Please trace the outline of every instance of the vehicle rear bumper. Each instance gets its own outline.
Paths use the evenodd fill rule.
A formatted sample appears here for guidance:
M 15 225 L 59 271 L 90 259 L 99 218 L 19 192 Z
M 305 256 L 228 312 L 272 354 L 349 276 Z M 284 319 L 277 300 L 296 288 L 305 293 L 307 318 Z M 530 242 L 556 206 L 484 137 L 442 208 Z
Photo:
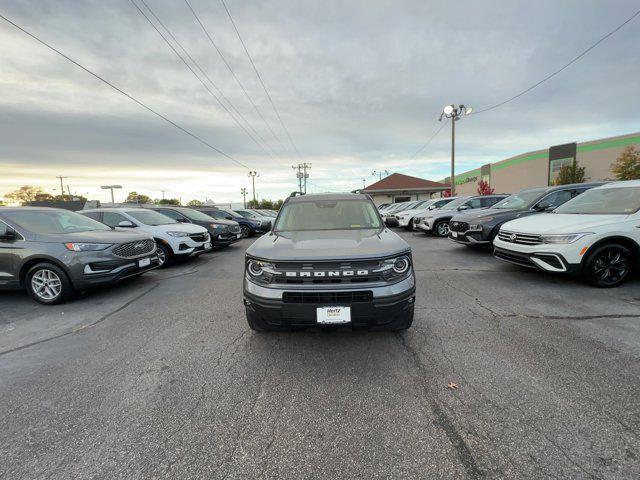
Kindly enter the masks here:
M 308 327 L 317 325 L 317 308 L 325 306 L 351 306 L 351 323 L 343 326 L 372 328 L 389 326 L 400 323 L 413 316 L 415 297 L 415 278 L 411 276 L 400 282 L 385 287 L 338 289 L 329 290 L 323 289 L 276 289 L 261 287 L 245 280 L 244 299 L 247 315 L 257 317 L 261 322 L 274 327 Z

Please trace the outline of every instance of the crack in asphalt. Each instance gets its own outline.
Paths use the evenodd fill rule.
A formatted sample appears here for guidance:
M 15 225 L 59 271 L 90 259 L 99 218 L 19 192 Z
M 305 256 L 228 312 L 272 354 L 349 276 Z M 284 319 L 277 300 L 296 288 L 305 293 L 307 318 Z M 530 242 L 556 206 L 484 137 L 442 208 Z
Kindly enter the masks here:
M 427 401 L 435 417 L 435 424 L 445 433 L 466 473 L 471 479 L 476 479 L 485 477 L 485 473 L 478 464 L 471 450 L 462 436 L 458 431 L 452 421 L 447 415 L 439 404 L 428 395 L 428 389 L 421 377 L 420 383 L 427 399 Z M 413 347 L 408 344 L 405 337 L 400 333 L 396 333 L 396 337 L 403 348 L 409 355 L 417 369 L 426 376 L 426 372 L 418 354 Z
M 93 327 L 125 309 L 152 291 L 159 286 L 159 283 L 155 283 L 149 288 L 125 303 L 116 309 L 104 315 L 92 323 L 76 327 L 72 330 L 27 344 L 3 351 L 0 352 L 0 356 L 36 346 L 47 342 L 61 338 Z

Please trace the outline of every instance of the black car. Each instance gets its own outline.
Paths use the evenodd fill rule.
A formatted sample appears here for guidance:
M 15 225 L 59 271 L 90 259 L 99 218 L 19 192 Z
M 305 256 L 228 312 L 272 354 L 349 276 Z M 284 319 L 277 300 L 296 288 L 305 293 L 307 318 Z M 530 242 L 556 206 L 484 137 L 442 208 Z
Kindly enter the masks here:
M 283 204 L 272 231 L 255 241 L 246 251 L 244 287 L 244 299 L 249 327 L 255 330 L 284 330 L 293 328 L 314 326 L 335 328 L 341 326 L 388 330 L 402 330 L 410 327 L 414 317 L 415 281 L 410 246 L 395 233 L 386 228 L 378 211 L 369 196 L 354 194 L 290 196 Z
M 212 207 L 199 207 L 198 210 L 218 220 L 231 220 L 236 222 L 239 224 L 242 237 L 245 238 L 269 231 L 270 225 L 255 219 L 246 218 L 233 210 L 229 209 L 223 209 Z
M 0 207 L 0 289 L 25 289 L 33 299 L 42 304 L 58 304 L 69 298 L 78 290 L 117 282 L 130 277 L 137 276 L 159 266 L 155 241 L 145 234 L 124 230 L 114 229 L 77 213 L 61 209 L 30 207 Z
M 530 215 L 552 210 L 574 197 L 592 188 L 603 184 L 604 182 L 575 184 L 526 189 L 509 196 L 489 209 L 476 212 L 458 215 L 452 218 L 450 225 L 449 237 L 452 241 L 469 246 L 491 246 L 502 224 L 508 221 Z
M 150 208 L 182 223 L 192 223 L 206 228 L 210 235 L 213 247 L 226 247 L 237 241 L 241 238 L 241 229 L 237 222 L 224 219 L 215 219 L 208 215 L 200 211 L 191 208 L 174 206 L 154 206 Z

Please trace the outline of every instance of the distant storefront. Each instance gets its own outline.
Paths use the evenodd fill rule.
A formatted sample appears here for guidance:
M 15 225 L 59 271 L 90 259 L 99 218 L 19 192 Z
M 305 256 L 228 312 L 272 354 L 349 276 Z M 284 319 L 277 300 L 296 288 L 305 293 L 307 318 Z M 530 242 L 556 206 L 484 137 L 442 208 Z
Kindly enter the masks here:
M 428 199 L 434 196 L 441 196 L 441 194 L 449 189 L 449 185 L 402 174 L 394 173 L 366 187 L 361 192 L 370 195 L 376 205 L 380 205 L 384 203 L 390 203 L 407 201 Z
M 615 179 L 611 171 L 611 166 L 627 146 L 634 145 L 640 150 L 640 132 L 637 133 L 580 143 L 569 143 L 550 147 L 546 149 L 526 153 L 480 167 L 476 169 L 456 175 L 456 194 L 474 194 L 477 190 L 477 185 L 480 180 L 486 180 L 497 193 L 510 193 L 526 188 L 551 185 L 556 179 L 561 168 L 566 165 L 570 165 L 577 161 L 580 167 L 585 167 L 585 176 L 587 180 L 593 181 Z

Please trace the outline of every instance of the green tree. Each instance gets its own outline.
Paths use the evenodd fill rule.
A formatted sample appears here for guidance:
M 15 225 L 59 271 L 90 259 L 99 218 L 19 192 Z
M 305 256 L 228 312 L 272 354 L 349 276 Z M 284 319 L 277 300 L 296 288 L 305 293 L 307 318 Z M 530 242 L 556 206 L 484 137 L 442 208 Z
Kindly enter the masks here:
M 39 195 L 46 195 L 42 188 L 37 186 L 26 185 L 21 187 L 17 190 L 10 192 L 4 195 L 5 199 L 10 202 L 15 202 L 23 204 L 28 202 L 35 201 Z
M 578 183 L 583 183 L 585 180 L 585 167 L 579 167 L 577 160 L 570 165 L 562 166 L 554 183 L 556 185 L 564 185 Z
M 139 194 L 135 191 L 131 191 L 128 195 L 125 201 L 126 202 L 144 204 L 148 204 L 152 203 L 152 201 L 150 197 L 146 195 L 142 194 Z
M 611 169 L 617 180 L 629 180 L 640 179 L 640 152 L 633 146 L 628 146 L 617 159 L 615 164 L 613 164 Z
M 203 206 L 204 204 L 202 201 L 196 199 L 189 201 L 187 204 L 187 206 L 192 207 L 196 207 Z
M 178 206 L 180 205 L 180 201 L 177 199 L 161 199 L 154 202 L 157 203 L 159 205 L 171 205 Z

